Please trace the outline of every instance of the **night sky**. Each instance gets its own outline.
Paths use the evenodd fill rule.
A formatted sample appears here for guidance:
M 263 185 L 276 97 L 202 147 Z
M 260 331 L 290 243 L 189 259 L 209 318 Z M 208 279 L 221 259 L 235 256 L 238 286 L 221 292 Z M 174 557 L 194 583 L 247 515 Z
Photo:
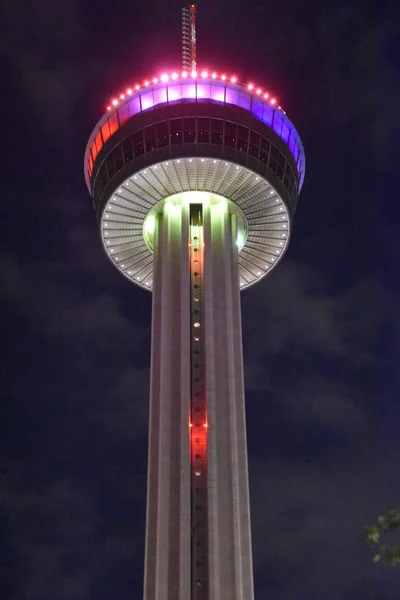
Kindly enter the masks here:
M 256 600 L 398 600 L 400 571 L 371 563 L 372 553 L 364 542 L 364 525 L 373 523 L 381 512 L 400 506 L 400 452 L 398 276 L 400 51 L 396 2 L 300 0 L 296 2 L 199 0 L 198 25 L 198 66 L 226 70 L 245 81 L 253 80 L 275 94 L 300 133 L 306 150 L 307 174 L 299 201 L 290 248 L 280 266 L 267 279 L 242 294 L 248 439 Z M 0 96 L 2 117 L 1 200 L 2 215 L 0 292 L 2 327 L 0 434 L 0 600 L 141 600 L 143 580 L 151 296 L 121 277 L 103 253 L 91 201 L 83 176 L 83 156 L 88 136 L 112 96 L 139 80 L 180 65 L 180 2 L 120 0 L 4 0 L 2 11 L 3 30 L 0 48 L 3 90 Z

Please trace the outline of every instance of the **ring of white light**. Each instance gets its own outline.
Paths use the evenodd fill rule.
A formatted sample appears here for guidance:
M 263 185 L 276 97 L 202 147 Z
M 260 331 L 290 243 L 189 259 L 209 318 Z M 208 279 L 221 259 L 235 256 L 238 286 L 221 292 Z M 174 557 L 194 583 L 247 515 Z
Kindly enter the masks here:
M 285 252 L 290 238 L 291 224 L 289 212 L 282 198 L 266 179 L 246 167 L 225 160 L 199 157 L 190 157 L 160 162 L 131 175 L 115 189 L 105 204 L 100 221 L 102 242 L 109 258 L 117 269 L 131 281 L 148 290 L 153 290 L 153 254 L 147 245 L 143 233 L 144 221 L 151 210 L 163 199 L 183 192 L 194 191 L 206 191 L 223 197 L 237 205 L 243 212 L 247 222 L 247 238 L 239 254 L 239 265 L 240 287 L 244 289 L 257 282 L 276 266 Z

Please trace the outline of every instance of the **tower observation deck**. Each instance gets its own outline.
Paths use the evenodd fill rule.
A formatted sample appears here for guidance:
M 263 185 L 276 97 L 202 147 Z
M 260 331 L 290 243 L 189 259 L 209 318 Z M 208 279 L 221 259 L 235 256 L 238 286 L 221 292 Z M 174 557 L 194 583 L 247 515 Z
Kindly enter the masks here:
M 262 279 L 278 265 L 288 246 L 298 195 L 304 179 L 305 159 L 301 140 L 291 121 L 265 90 L 225 73 L 200 70 L 165 73 L 136 84 L 114 99 L 90 136 L 83 163 L 87 185 L 93 199 L 104 250 L 112 264 L 131 282 L 153 292 L 148 475 L 144 600 L 254 600 L 241 331 L 240 291 Z

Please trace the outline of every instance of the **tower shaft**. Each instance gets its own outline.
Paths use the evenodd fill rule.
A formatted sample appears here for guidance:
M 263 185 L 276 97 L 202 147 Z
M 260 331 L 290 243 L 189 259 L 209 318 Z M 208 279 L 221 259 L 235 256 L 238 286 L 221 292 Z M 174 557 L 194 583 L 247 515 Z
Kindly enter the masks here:
M 157 216 L 154 235 L 154 277 L 148 487 L 144 600 L 254 600 L 253 583 L 244 396 L 236 215 L 231 214 L 228 201 L 215 202 L 201 194 L 189 201 L 182 196 L 180 205 L 168 202 Z

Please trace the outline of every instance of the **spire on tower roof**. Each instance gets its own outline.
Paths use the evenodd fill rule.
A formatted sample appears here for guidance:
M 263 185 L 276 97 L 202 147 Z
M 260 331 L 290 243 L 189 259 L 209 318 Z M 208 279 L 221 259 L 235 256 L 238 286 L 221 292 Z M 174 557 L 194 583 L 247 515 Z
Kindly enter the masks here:
M 182 68 L 191 71 L 195 71 L 197 66 L 196 55 L 196 22 L 197 4 L 191 4 L 186 7 L 182 8 Z

